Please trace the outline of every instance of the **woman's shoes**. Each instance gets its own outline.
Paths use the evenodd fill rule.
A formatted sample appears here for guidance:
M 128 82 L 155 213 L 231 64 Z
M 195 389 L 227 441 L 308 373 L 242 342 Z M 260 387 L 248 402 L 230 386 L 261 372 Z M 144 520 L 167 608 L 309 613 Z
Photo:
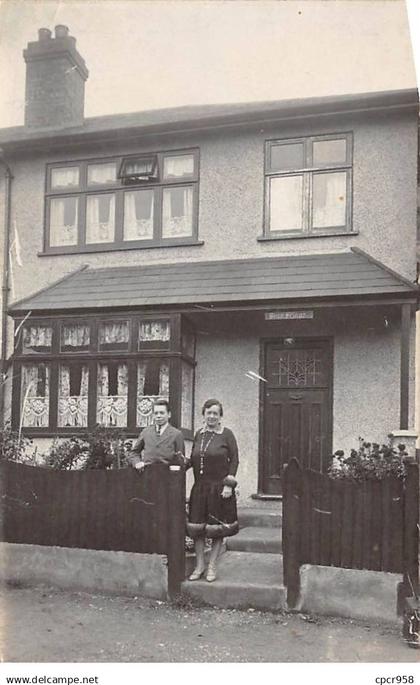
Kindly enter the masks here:
M 216 570 L 214 567 L 210 566 L 207 568 L 206 579 L 208 582 L 212 582 L 216 580 Z
M 204 575 L 205 569 L 200 570 L 199 568 L 195 568 L 193 572 L 188 578 L 188 580 L 193 581 L 198 580 Z

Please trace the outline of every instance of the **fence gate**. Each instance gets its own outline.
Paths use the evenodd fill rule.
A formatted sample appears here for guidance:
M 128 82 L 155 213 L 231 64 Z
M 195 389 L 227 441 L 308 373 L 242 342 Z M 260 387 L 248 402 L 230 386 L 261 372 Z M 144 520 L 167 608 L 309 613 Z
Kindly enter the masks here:
M 299 569 L 301 565 L 308 564 L 392 572 L 404 574 L 404 593 L 411 594 L 408 576 L 415 587 L 418 587 L 418 571 L 419 473 L 418 465 L 414 462 L 407 463 L 407 475 L 404 481 L 394 476 L 389 476 L 382 480 L 368 480 L 359 483 L 332 479 L 327 475 L 307 469 L 301 469 L 297 459 L 292 459 L 284 472 L 283 523 L 283 551 L 284 581 L 287 588 L 289 606 L 293 607 L 297 602 L 300 588 Z

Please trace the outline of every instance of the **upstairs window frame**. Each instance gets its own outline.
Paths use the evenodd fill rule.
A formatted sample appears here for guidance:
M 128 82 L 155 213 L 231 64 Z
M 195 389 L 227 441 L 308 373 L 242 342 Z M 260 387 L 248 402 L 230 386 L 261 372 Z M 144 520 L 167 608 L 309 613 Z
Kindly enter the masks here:
M 265 142 L 265 169 L 264 231 L 261 240 L 300 238 L 350 234 L 354 233 L 352 221 L 353 167 L 353 132 L 341 132 L 292 138 L 278 139 L 270 139 Z M 344 205 L 345 221 L 339 224 L 323 225 L 318 227 L 314 225 L 314 178 L 327 174 L 345 174 L 345 196 L 343 200 Z M 275 178 L 284 179 L 289 179 L 292 184 L 294 178 L 301 188 L 301 217 L 300 226 L 287 227 L 283 228 L 273 225 L 273 204 L 271 198 L 272 183 Z M 345 159 L 340 161 L 320 163 L 314 163 L 314 144 L 331 141 L 345 141 Z M 289 168 L 278 169 L 274 168 L 272 162 L 273 149 L 283 146 L 295 146 L 296 151 L 301 145 L 302 151 L 302 160 L 300 164 L 290 164 Z
M 53 254 L 95 252 L 195 244 L 202 244 L 198 239 L 199 148 L 186 148 L 173 150 L 66 161 L 47 164 L 45 185 L 44 238 L 43 254 Z M 151 172 L 140 178 L 133 174 L 125 174 L 124 169 L 134 160 L 150 160 Z M 187 167 L 188 173 L 181 175 L 169 175 L 164 171 L 174 158 L 188 157 Z M 98 239 L 99 233 L 89 229 L 90 225 L 89 216 L 97 214 L 98 223 L 101 211 L 107 215 L 100 225 L 106 225 L 105 239 Z M 52 225 L 52 219 L 54 211 L 60 222 L 64 221 L 63 215 L 67 214 L 68 224 L 61 224 L 68 227 L 68 239 L 67 244 L 62 238 L 61 228 L 57 230 L 55 241 Z M 102 165 L 105 172 L 104 180 L 96 182 L 89 181 L 89 169 Z M 138 227 L 142 220 L 136 212 L 148 214 L 144 221 L 147 226 L 145 233 L 140 237 Z M 129 201 L 136 220 L 130 227 L 126 222 Z M 115 166 L 115 176 L 111 181 L 106 181 L 106 167 Z M 177 218 L 172 215 L 173 207 L 178 205 L 185 213 Z M 60 178 L 60 171 L 64 184 L 53 186 L 54 175 Z M 57 202 L 69 198 L 73 199 L 72 203 Z

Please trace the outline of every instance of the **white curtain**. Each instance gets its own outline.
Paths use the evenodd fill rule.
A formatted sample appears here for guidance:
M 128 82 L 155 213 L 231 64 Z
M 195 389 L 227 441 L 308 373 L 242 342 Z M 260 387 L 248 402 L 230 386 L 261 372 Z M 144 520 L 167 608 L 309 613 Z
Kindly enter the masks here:
M 193 155 L 182 155 L 180 156 L 166 157 L 164 161 L 164 174 L 165 178 L 176 177 L 181 177 L 187 175 L 192 175 L 194 171 L 194 159 Z
M 141 240 L 153 238 L 154 208 L 154 193 L 150 190 L 142 191 L 126 192 L 124 198 L 124 240 Z
M 94 164 L 88 166 L 88 184 L 105 184 L 116 181 L 116 167 L 115 163 L 107 163 L 103 164 Z
M 78 186 L 79 182 L 79 167 L 66 167 L 64 168 L 58 168 L 52 169 L 51 174 L 51 187 L 54 188 L 66 187 L 70 186 L 71 187 Z
M 50 201 L 50 246 L 77 245 L 77 216 L 78 198 L 52 198 Z
M 146 377 L 148 373 L 148 366 L 157 365 L 153 359 L 148 362 L 139 362 L 137 368 L 137 396 L 136 411 L 136 425 L 140 427 L 151 425 L 153 418 L 153 411 L 154 401 L 159 398 L 169 399 L 169 364 L 166 362 L 160 362 L 159 369 L 159 387 L 153 388 L 156 394 L 144 396 L 144 392 L 146 381 Z M 150 387 L 150 378 L 148 384 Z
M 139 334 L 139 341 L 147 342 L 154 341 L 161 341 L 165 342 L 170 340 L 170 321 L 144 321 L 140 323 Z
M 21 401 L 22 425 L 26 427 L 48 427 L 49 419 L 49 366 L 42 364 L 37 365 L 22 365 L 21 388 Z
M 181 404 L 181 427 L 188 429 L 192 429 L 192 407 L 193 385 L 193 371 L 192 367 L 185 363 L 182 363 L 182 381 Z
M 88 347 L 90 340 L 90 329 L 89 325 L 79 324 L 65 324 L 62 328 L 61 342 L 62 346 L 69 347 Z
M 41 326 L 25 326 L 23 334 L 23 342 L 24 348 L 35 348 L 40 347 L 47 348 L 51 348 L 52 338 L 52 328 L 48 326 Z
M 129 323 L 126 321 L 122 322 L 119 321 L 115 322 L 104 323 L 100 325 L 99 334 L 99 341 L 100 345 L 109 344 L 128 343 L 129 339 Z
M 105 194 L 101 195 L 90 196 L 87 198 L 86 221 L 86 243 L 90 244 L 94 243 L 111 242 L 114 240 L 115 226 L 115 196 L 112 194 Z
M 193 193 L 191 186 L 190 187 L 176 188 L 164 189 L 163 196 L 163 210 L 162 233 L 164 237 L 169 237 L 190 236 L 192 233 L 192 215 Z
M 159 395 L 163 396 L 167 398 L 169 394 L 169 364 L 165 362 L 162 362 L 160 367 L 159 376 Z
M 100 364 L 99 362 L 98 367 L 97 392 L 97 422 L 102 425 L 107 426 L 115 426 L 122 427 L 127 426 L 127 406 L 128 384 L 128 365 L 123 363 L 117 365 L 117 395 L 109 395 L 109 368 L 108 364 Z
M 82 366 L 81 370 L 80 383 L 77 394 L 70 394 L 71 390 L 70 383 L 70 366 L 60 366 L 59 381 L 58 404 L 58 426 L 79 426 L 83 427 L 87 426 L 88 412 L 88 390 L 89 372 L 87 366 Z

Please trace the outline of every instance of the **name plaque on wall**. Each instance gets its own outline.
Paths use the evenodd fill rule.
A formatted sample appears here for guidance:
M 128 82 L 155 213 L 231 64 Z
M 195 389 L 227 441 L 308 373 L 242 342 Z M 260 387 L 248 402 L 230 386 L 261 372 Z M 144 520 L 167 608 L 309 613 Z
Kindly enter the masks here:
M 314 317 L 314 311 L 308 310 L 303 310 L 301 311 L 274 311 L 265 313 L 265 320 L 280 320 L 313 319 Z

